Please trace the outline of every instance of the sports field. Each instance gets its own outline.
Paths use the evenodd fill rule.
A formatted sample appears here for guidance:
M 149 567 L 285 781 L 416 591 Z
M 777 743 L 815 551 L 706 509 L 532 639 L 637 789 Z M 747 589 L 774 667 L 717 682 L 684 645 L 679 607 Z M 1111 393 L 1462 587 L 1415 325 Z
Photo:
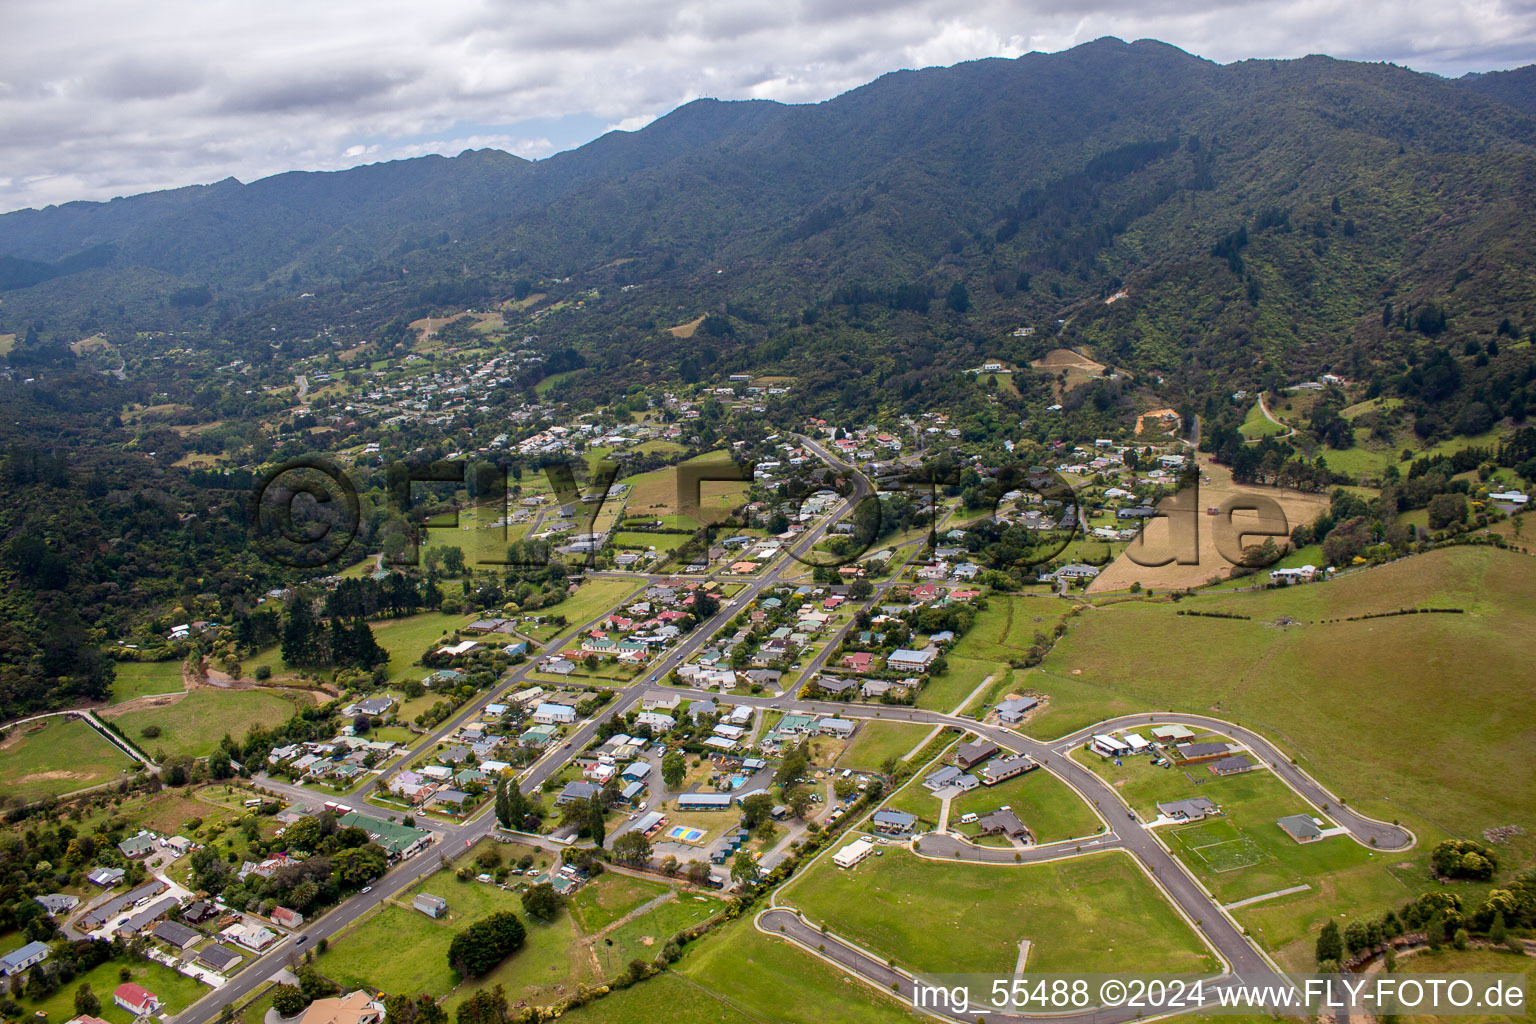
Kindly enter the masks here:
M 1223 873 L 1253 866 L 1269 858 L 1251 837 L 1242 832 L 1228 820 L 1219 819 L 1171 829 L 1173 840 L 1212 873 Z

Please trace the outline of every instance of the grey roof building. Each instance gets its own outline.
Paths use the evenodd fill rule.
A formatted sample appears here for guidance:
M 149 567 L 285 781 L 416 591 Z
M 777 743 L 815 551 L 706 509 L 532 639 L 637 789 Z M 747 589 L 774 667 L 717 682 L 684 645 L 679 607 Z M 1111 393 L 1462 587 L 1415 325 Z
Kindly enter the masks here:
M 1202 797 L 1196 797 L 1169 802 L 1161 802 L 1156 805 L 1160 814 L 1171 819 L 1183 821 L 1196 821 L 1217 812 L 1217 806 L 1212 800 Z
M 1322 838 L 1322 832 L 1315 822 L 1309 815 L 1300 814 L 1283 817 L 1277 820 L 1276 824 L 1284 830 L 1298 843 L 1308 843 L 1316 841 Z

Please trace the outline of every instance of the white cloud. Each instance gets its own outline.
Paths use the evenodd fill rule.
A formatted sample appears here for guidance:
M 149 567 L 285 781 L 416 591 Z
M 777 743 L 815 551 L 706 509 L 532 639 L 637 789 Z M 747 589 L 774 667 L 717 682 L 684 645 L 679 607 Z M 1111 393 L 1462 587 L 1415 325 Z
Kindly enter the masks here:
M 1106 35 L 1158 38 L 1216 61 L 1326 53 L 1350 59 L 1391 61 L 1445 74 L 1517 66 L 1536 54 L 1536 7 L 1531 0 L 1300 0 L 1281 5 L 1241 0 L 982 0 L 964 6 L 938 0 L 741 0 L 728 4 L 691 0 L 330 0 L 271 0 L 258 6 L 231 0 L 171 0 L 105 5 L 84 0 L 8 0 L 0 49 L 0 138 L 6 139 L 0 209 L 122 194 L 236 176 L 246 180 L 292 168 L 334 169 L 370 161 L 489 145 L 535 159 L 594 137 L 605 125 L 631 131 L 696 96 L 814 103 L 895 70 L 1063 48 Z

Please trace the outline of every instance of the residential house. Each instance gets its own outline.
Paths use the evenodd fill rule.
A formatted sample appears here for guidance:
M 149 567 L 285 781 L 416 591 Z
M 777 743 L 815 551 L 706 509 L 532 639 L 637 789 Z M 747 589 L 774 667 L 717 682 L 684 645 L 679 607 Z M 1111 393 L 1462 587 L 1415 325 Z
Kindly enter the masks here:
M 0 959 L 0 973 L 8 977 L 17 975 L 48 958 L 51 951 L 47 944 L 36 940 L 25 944 Z
M 281 927 L 289 929 L 297 929 L 303 924 L 304 918 L 303 914 L 289 908 L 278 906 L 273 909 L 270 915 L 271 920 Z
M 969 769 L 993 756 L 999 752 L 997 745 L 989 740 L 983 739 L 971 742 L 963 743 L 956 748 L 955 763 L 962 769 Z
M 991 786 L 1037 769 L 1040 765 L 1026 753 L 993 760 L 981 767 L 980 777 L 983 784 Z
M 380 1024 L 385 1018 L 384 1004 L 360 989 L 339 997 L 317 998 L 306 1008 L 296 1024 Z
M 1000 809 L 982 816 L 977 823 L 982 835 L 1001 834 L 1013 839 L 1020 839 L 1029 835 L 1028 830 L 1011 809 Z
M 1001 701 L 996 708 L 999 720 L 1005 724 L 1012 725 L 1020 723 L 1028 712 L 1039 706 L 1040 702 L 1038 698 L 1026 696 Z
M 875 812 L 871 819 L 871 823 L 875 830 L 890 835 L 905 835 L 911 833 L 918 819 L 915 815 L 905 812 L 890 810 L 882 810 Z
M 1209 765 L 1209 770 L 1214 774 L 1221 776 L 1231 775 L 1245 772 L 1254 769 L 1255 765 L 1247 756 L 1239 754 L 1229 756 L 1216 761 Z
M 238 963 L 243 959 L 242 955 L 229 947 L 217 943 L 213 943 L 199 950 L 195 958 L 195 962 L 221 974 L 227 972 L 229 968 Z
M 162 921 L 151 930 L 150 934 L 156 939 L 179 950 L 185 950 L 196 944 L 202 937 L 200 933 L 193 929 L 172 921 Z
M 1315 821 L 1311 816 L 1302 814 L 1283 817 L 1277 820 L 1276 824 L 1280 827 L 1298 843 L 1303 844 L 1314 842 L 1323 838 L 1322 831 Z
M 938 652 L 931 648 L 920 651 L 905 649 L 899 649 L 892 652 L 886 660 L 887 668 L 895 671 L 910 672 L 927 672 L 935 661 Z
M 127 982 L 120 985 L 114 990 L 113 997 L 114 1003 L 136 1016 L 145 1016 L 158 1012 L 161 1006 L 161 1001 L 154 993 L 133 982 Z
M 1156 805 L 1160 815 L 1175 821 L 1199 821 L 1206 817 L 1218 813 L 1218 808 L 1214 801 L 1203 797 L 1196 797 L 1169 802 L 1161 802 Z
M 47 914 L 51 916 L 56 916 L 67 913 L 75 908 L 80 902 L 79 898 L 68 894 L 56 893 L 34 897 L 36 902 L 42 906 Z

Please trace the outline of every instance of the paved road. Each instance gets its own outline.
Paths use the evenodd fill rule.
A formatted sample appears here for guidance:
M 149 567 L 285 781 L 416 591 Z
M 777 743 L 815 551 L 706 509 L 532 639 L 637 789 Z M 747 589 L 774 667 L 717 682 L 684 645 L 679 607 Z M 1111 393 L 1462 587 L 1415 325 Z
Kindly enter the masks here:
M 1352 837 L 1363 845 L 1386 851 L 1400 851 L 1413 846 L 1417 839 L 1408 828 L 1367 817 L 1349 807 L 1281 753 L 1269 740 L 1247 728 L 1209 716 L 1171 712 L 1152 714 L 1129 715 L 1096 724 L 1052 742 L 1051 747 L 1060 753 L 1078 746 L 1094 733 L 1128 728 L 1155 723 L 1178 724 L 1222 733 L 1239 741 L 1270 767 L 1284 782 L 1305 799 L 1349 831 Z

